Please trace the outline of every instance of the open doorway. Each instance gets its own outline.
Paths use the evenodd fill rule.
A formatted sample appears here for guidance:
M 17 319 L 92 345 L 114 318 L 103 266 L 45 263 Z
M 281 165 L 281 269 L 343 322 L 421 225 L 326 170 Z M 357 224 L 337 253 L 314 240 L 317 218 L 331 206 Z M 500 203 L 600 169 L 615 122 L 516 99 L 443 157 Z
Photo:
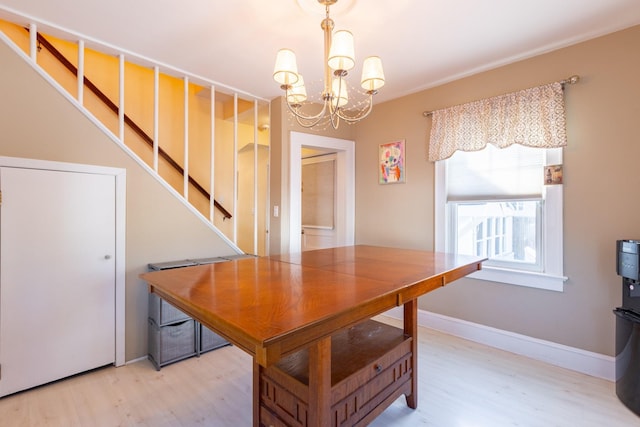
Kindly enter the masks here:
M 335 246 L 354 245 L 355 219 L 355 145 L 354 141 L 340 139 L 295 132 L 291 132 L 290 169 L 290 217 L 289 249 L 291 253 L 302 251 L 302 156 L 303 148 L 308 149 L 321 153 L 335 153 L 335 219 L 333 227 L 335 228 Z
M 301 208 L 302 222 L 301 251 L 337 247 L 337 237 L 336 214 L 337 209 L 336 196 L 337 183 L 336 176 L 336 164 L 337 156 L 335 152 L 331 152 L 303 147 L 302 155 Z

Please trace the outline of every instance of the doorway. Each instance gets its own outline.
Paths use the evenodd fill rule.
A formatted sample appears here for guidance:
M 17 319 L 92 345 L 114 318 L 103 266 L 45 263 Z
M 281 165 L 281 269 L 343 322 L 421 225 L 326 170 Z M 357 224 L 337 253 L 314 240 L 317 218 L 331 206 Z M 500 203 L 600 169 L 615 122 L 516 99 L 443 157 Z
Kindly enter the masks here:
M 336 199 L 335 195 L 336 185 L 336 154 L 320 152 L 316 150 L 303 149 L 301 200 L 302 223 L 301 250 L 305 251 L 309 250 L 336 247 Z
M 302 153 L 303 147 L 327 153 L 335 153 L 335 242 L 335 246 L 344 246 L 354 244 L 355 224 L 355 145 L 354 141 L 295 132 L 291 132 L 290 169 L 289 192 L 290 196 L 289 229 L 289 253 L 301 252 L 302 248 L 302 199 L 301 195 L 302 181 Z

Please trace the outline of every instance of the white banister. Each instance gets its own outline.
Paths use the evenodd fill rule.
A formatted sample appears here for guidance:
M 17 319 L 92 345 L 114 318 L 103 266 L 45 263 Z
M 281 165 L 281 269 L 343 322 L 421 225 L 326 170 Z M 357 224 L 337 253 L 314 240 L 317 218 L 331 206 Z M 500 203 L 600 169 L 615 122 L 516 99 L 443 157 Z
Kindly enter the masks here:
M 154 96 L 153 119 L 153 168 L 156 173 L 158 173 L 159 134 L 159 67 L 154 65 Z
M 36 24 L 32 22 L 29 26 L 29 34 L 30 38 L 29 42 L 29 51 L 31 60 L 35 63 L 37 62 L 37 26 Z
M 232 209 L 234 221 L 233 222 L 233 242 L 237 245 L 237 239 L 238 221 L 237 214 L 238 210 L 237 206 L 238 202 L 238 134 L 238 94 L 234 92 L 234 109 L 233 132 L 233 169 L 234 173 L 233 178 L 233 209 Z
M 84 55 L 85 51 L 84 44 L 84 40 L 78 40 L 78 55 L 77 78 L 77 99 L 79 104 L 83 105 L 84 91 Z
M 125 101 L 125 66 L 124 55 L 120 53 L 119 58 L 119 106 L 118 110 L 119 128 L 119 138 L 124 144 L 124 123 Z
M 253 185 L 254 189 L 253 196 L 253 229 L 254 233 L 253 246 L 253 254 L 258 254 L 258 158 L 259 154 L 258 133 L 258 101 L 254 99 L 254 157 L 253 161 L 254 167 L 254 180 Z
M 183 166 L 184 172 L 183 176 L 184 188 L 183 193 L 184 197 L 188 202 L 189 178 L 188 180 L 189 172 L 189 79 L 186 75 L 184 78 L 184 157 Z
M 210 136 L 211 140 L 210 147 L 210 194 L 209 207 L 210 211 L 209 213 L 210 221 L 214 224 L 215 192 L 215 118 L 215 88 L 212 84 L 210 87 L 210 101 L 211 105 L 210 118 Z

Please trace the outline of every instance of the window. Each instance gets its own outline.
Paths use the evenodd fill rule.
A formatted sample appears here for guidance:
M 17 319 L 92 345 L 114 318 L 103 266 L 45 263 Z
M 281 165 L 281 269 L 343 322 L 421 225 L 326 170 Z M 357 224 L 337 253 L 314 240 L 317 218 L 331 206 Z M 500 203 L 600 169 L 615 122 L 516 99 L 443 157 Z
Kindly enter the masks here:
M 482 256 L 489 259 L 483 265 L 487 265 L 534 271 L 541 271 L 541 212 L 542 200 L 516 200 L 483 201 L 479 200 L 469 201 L 452 201 L 447 203 L 451 226 L 449 232 L 450 251 L 461 254 Z
M 565 278 L 562 272 L 562 185 L 545 186 L 543 179 L 543 165 L 562 164 L 562 148 L 532 148 L 515 144 L 503 149 L 498 149 L 489 143 L 483 150 L 470 152 L 458 151 L 450 158 L 436 162 L 436 250 L 487 257 L 482 269 L 470 277 L 552 290 L 562 291 Z

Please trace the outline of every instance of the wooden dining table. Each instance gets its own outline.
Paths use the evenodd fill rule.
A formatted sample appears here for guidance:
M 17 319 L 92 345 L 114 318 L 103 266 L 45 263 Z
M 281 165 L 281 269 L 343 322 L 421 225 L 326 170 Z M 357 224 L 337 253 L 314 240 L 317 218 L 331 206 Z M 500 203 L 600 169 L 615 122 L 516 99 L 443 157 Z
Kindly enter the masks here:
M 253 426 L 352 426 L 368 424 L 400 396 L 405 395 L 408 407 L 417 408 L 417 298 L 480 269 L 484 258 L 415 250 L 357 245 L 265 257 L 245 258 L 227 262 L 146 273 L 140 276 L 149 284 L 149 290 L 227 339 L 253 357 Z M 403 328 L 398 328 L 370 319 L 396 306 L 404 306 Z

